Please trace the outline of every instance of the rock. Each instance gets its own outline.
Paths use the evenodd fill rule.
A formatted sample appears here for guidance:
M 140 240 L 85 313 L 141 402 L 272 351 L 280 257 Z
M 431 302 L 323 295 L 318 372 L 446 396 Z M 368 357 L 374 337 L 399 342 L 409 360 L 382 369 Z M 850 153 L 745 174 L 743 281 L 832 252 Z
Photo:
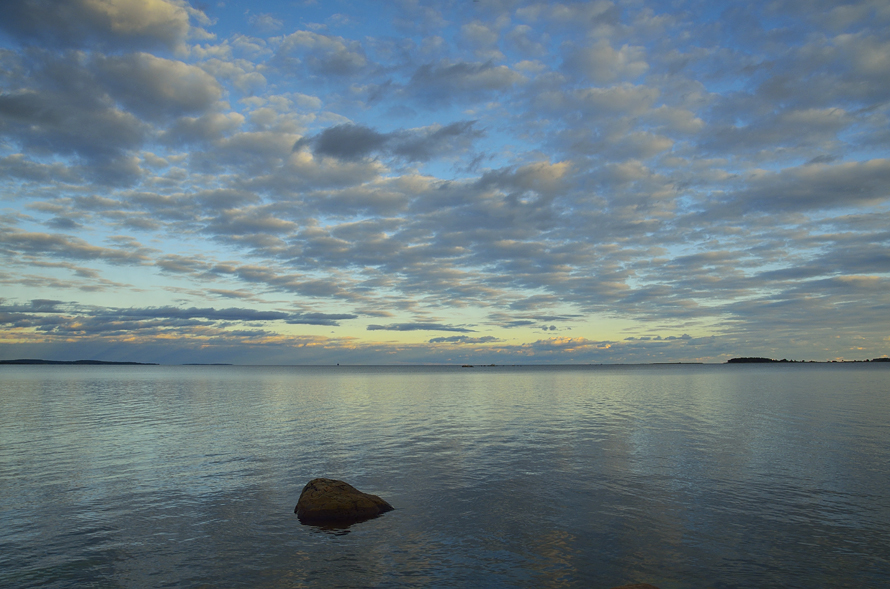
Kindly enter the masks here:
M 651 584 L 643 583 L 638 584 L 630 584 L 612 588 L 613 589 L 659 589 Z
M 361 492 L 345 482 L 326 478 L 317 478 L 310 481 L 303 489 L 294 511 L 303 524 L 352 523 L 372 518 L 394 509 L 391 505 L 378 496 Z

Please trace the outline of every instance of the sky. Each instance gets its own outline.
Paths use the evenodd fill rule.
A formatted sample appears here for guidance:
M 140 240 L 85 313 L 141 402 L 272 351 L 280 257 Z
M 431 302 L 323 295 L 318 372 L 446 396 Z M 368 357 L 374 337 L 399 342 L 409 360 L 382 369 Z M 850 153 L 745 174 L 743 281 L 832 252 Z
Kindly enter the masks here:
M 772 2 L 441 0 L 338 1 L 0 0 L 0 357 L 184 363 L 285 364 L 542 364 L 718 362 L 743 355 L 815 361 L 876 358 L 890 354 L 890 6 L 886 1 L 777 0 Z

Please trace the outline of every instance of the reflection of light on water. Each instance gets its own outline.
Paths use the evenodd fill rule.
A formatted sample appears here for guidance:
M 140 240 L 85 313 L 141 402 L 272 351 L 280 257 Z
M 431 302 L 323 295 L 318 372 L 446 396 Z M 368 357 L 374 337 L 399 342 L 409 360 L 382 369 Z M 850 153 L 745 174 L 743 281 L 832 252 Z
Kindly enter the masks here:
M 163 584 L 279 586 L 473 586 L 496 580 L 510 586 L 613 586 L 642 579 L 659 586 L 704 586 L 714 583 L 775 585 L 788 576 L 819 587 L 854 578 L 867 587 L 884 585 L 890 505 L 879 476 L 890 459 L 887 371 L 877 367 L 667 367 L 474 371 L 438 368 L 339 369 L 188 367 L 150 372 L 143 368 L 85 370 L 4 368 L 0 437 L 0 586 L 159 585 Z M 301 488 L 316 475 L 340 478 L 391 501 L 397 511 L 346 528 L 302 526 L 292 512 Z
M 334 525 L 317 526 L 314 525 L 310 526 L 312 532 L 336 536 L 343 536 L 350 533 L 350 525 L 342 525 L 338 526 Z
M 576 586 L 578 577 L 578 570 L 574 563 L 579 557 L 584 558 L 572 546 L 576 540 L 575 536 L 567 531 L 558 529 L 543 532 L 528 549 L 538 558 L 531 557 L 529 567 L 537 573 L 534 578 L 536 587 L 546 587 L 550 588 Z

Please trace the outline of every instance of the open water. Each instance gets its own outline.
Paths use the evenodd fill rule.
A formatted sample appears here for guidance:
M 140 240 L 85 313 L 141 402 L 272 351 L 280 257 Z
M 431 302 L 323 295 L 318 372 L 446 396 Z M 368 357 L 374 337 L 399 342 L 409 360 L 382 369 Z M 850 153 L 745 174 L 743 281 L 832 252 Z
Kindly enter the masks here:
M 0 366 L 0 587 L 563 587 L 608 588 L 630 582 L 649 582 L 663 589 L 689 587 L 890 587 L 890 364 L 766 365 L 543 367 L 180 367 Z M 339 478 L 389 501 L 397 510 L 342 530 L 301 525 L 292 512 L 304 483 L 317 476 Z

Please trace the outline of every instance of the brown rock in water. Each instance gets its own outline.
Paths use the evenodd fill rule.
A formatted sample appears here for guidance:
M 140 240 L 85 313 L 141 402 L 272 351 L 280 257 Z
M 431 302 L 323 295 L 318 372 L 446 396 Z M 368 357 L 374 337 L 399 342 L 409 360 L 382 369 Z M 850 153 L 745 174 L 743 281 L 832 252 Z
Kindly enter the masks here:
M 395 509 L 378 496 L 361 492 L 345 482 L 326 478 L 317 478 L 312 480 L 304 487 L 294 511 L 303 524 L 350 523 L 365 520 Z
M 651 584 L 644 583 L 639 584 L 630 584 L 612 588 L 613 589 L 659 589 Z

